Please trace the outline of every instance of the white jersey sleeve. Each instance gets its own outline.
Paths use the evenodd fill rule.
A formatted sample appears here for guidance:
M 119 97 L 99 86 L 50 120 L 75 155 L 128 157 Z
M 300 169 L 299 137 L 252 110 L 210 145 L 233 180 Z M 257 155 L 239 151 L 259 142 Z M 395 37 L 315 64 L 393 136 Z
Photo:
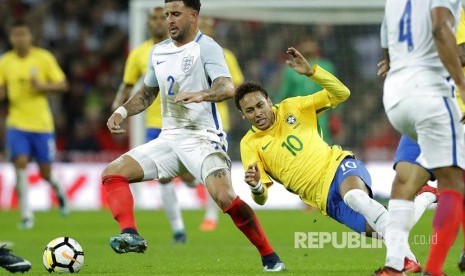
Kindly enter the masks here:
M 230 73 L 225 60 L 223 49 L 211 38 L 206 37 L 198 42 L 201 46 L 200 51 L 201 59 L 204 64 L 205 70 L 209 78 L 212 82 L 219 77 L 231 77 Z
M 147 72 L 144 78 L 144 84 L 149 87 L 158 87 L 158 82 L 156 77 L 155 70 L 153 64 L 152 57 L 155 46 L 153 46 L 149 56 L 148 57 Z
M 439 7 L 443 7 L 449 9 L 453 15 L 454 15 L 457 1 L 451 0 L 432 0 L 431 5 L 431 9 Z

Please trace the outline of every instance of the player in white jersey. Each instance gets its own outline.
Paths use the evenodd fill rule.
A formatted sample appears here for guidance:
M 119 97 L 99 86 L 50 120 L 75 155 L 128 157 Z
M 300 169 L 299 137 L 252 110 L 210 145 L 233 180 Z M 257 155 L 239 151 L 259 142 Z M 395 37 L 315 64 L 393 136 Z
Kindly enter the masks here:
M 229 214 L 236 225 L 256 247 L 260 253 L 265 271 L 280 271 L 286 268 L 272 248 L 253 210 L 235 194 L 231 184 L 230 161 L 226 152 L 227 146 L 215 103 L 233 97 L 234 87 L 224 57 L 222 48 L 211 38 L 202 34 L 198 29 L 200 0 L 165 0 L 165 10 L 171 39 L 155 45 L 151 53 L 143 87 L 110 117 L 107 124 L 112 133 L 124 132 L 120 125 L 126 117 L 137 114 L 149 106 L 160 92 L 161 97 L 163 129 L 159 137 L 133 149 L 108 165 L 103 174 L 102 183 L 105 188 L 110 208 L 121 229 L 121 234 L 110 239 L 110 244 L 116 253 L 145 252 L 148 243 L 138 234 L 134 217 L 132 195 L 128 184 L 142 180 L 171 178 L 186 172 L 190 173 L 205 184 L 210 194 L 224 212 Z
M 449 249 L 455 240 L 462 219 L 463 183 L 461 176 L 462 169 L 465 165 L 465 159 L 463 154 L 465 147 L 460 123 L 461 115 L 454 98 L 454 88 L 449 83 L 450 76 L 462 92 L 465 87 L 465 80 L 458 56 L 455 37 L 455 28 L 460 18 L 460 0 L 387 0 L 381 35 L 383 48 L 387 48 L 386 60 L 390 61 L 390 69 L 385 80 L 383 101 L 388 118 L 397 130 L 415 140 L 420 145 L 421 153 L 416 162 L 425 168 L 431 169 L 438 180 L 439 195 L 437 208 L 433 225 L 433 235 L 437 238 L 437 242 L 432 244 L 425 270 L 425 275 L 442 275 L 442 268 Z M 425 183 L 417 177 L 394 181 L 388 208 L 390 216 L 385 236 L 387 254 L 385 267 L 377 271 L 375 275 L 403 275 L 404 253 L 408 248 L 408 235 L 413 225 L 414 205 L 412 201 L 415 193 Z

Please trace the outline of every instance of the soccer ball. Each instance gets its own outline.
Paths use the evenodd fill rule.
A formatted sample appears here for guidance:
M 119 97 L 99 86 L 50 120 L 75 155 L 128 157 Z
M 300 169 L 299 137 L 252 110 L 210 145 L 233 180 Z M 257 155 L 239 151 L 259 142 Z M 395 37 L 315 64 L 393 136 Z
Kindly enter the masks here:
M 69 237 L 60 237 L 55 239 L 48 243 L 44 251 L 43 256 L 43 263 L 45 267 L 50 273 L 54 272 L 61 273 L 72 273 L 79 272 L 84 262 L 84 253 L 81 247 L 78 242 L 73 239 Z

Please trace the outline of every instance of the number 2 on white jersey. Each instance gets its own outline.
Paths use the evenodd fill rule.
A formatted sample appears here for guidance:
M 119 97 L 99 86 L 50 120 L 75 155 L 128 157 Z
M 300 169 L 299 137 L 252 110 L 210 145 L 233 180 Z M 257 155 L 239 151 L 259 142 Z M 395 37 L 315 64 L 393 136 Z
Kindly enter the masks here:
M 414 49 L 413 42 L 411 28 L 411 11 L 412 7 L 411 0 L 408 0 L 407 2 L 399 24 L 399 37 L 398 42 L 402 42 L 406 41 L 408 46 L 408 51 L 410 52 Z
M 168 93 L 166 93 L 170 96 L 173 96 L 174 94 L 173 90 L 173 86 L 175 82 L 175 81 L 174 77 L 170 76 L 168 76 L 167 81 L 171 82 L 168 90 Z

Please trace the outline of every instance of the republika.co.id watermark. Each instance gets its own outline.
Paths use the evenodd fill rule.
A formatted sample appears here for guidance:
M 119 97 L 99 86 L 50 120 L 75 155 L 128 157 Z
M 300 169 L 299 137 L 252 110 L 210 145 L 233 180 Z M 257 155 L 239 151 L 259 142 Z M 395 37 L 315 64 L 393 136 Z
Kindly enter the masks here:
M 374 233 L 368 238 L 365 233 L 347 232 L 294 232 L 294 248 L 299 249 L 321 249 L 326 247 L 330 247 L 338 249 L 349 248 L 356 248 L 371 249 L 382 248 L 384 242 L 381 235 Z M 435 244 L 438 238 L 434 235 L 411 235 L 409 243 L 412 245 L 426 245 Z

